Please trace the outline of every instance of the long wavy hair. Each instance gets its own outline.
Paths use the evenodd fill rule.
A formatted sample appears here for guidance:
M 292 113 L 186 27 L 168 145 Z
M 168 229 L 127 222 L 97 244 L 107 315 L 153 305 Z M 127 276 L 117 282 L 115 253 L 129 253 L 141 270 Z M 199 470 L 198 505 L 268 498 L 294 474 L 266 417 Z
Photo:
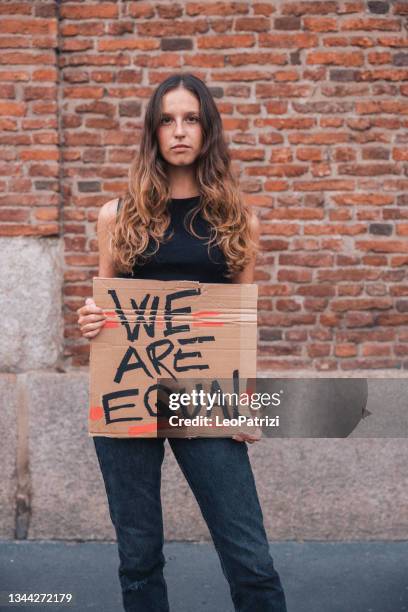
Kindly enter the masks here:
M 211 225 L 211 235 L 207 243 L 210 257 L 210 246 L 215 242 L 224 254 L 227 267 L 226 276 L 230 278 L 243 269 L 257 250 L 256 243 L 251 239 L 249 209 L 243 202 L 237 181 L 231 170 L 231 160 L 223 132 L 221 117 L 209 89 L 202 80 L 189 73 L 179 73 L 169 77 L 159 84 L 149 100 L 145 115 L 139 151 L 130 166 L 127 192 L 123 195 L 121 208 L 110 235 L 110 246 L 115 267 L 119 272 L 130 273 L 135 264 L 142 264 L 158 250 L 160 243 L 171 239 L 173 234 L 164 235 L 170 224 L 168 202 L 171 197 L 166 167 L 167 162 L 161 156 L 156 135 L 156 131 L 160 124 L 162 112 L 161 102 L 165 93 L 181 86 L 197 97 L 200 107 L 200 120 L 203 136 L 203 146 L 194 163 L 197 184 L 201 196 L 199 204 L 190 211 L 189 231 L 198 238 L 202 238 L 195 231 L 193 226 L 194 218 L 201 209 L 202 217 Z M 151 237 L 155 247 L 146 254 Z

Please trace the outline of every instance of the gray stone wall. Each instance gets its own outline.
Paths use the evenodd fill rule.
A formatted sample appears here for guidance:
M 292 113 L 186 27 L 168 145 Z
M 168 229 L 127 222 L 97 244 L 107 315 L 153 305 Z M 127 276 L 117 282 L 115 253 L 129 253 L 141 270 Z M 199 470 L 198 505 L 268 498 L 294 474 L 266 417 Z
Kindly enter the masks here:
M 0 305 L 4 316 L 0 356 L 1 428 L 0 538 L 112 540 L 116 537 L 110 521 L 105 491 L 92 441 L 87 432 L 88 400 L 88 368 L 66 371 L 61 367 L 62 341 L 62 247 L 60 241 L 52 239 L 13 238 L 0 240 L 2 263 L 0 278 Z M 378 420 L 374 431 L 368 420 L 361 423 L 348 439 L 264 439 L 249 448 L 269 539 L 406 539 L 408 531 L 408 446 L 406 438 L 375 438 L 380 430 Z M 197 504 L 166 442 L 162 490 L 166 540 L 209 540 L 210 536 Z M 406 373 L 378 372 L 350 372 L 348 376 L 369 378 L 369 400 L 367 408 L 396 424 L 391 435 L 403 435 L 401 427 L 405 417 Z M 297 372 L 296 377 L 331 377 L 330 373 Z M 294 377 L 294 373 L 281 372 L 269 373 L 278 377 Z
M 21 372 L 46 368 L 55 368 L 59 361 L 63 346 L 62 290 L 63 276 L 63 242 L 56 238 L 1 237 L 0 242 L 1 263 L 0 282 L 0 296 L 3 319 L 0 348 L 0 372 Z

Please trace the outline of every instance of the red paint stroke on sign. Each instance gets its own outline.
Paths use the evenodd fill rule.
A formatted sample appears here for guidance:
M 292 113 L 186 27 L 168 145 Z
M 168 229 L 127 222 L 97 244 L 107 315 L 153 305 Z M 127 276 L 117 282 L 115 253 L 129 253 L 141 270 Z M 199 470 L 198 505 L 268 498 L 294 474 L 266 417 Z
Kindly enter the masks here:
M 223 326 L 225 322 L 219 321 L 193 321 L 192 326 L 193 327 Z M 193 317 L 208 317 L 217 316 L 219 313 L 216 311 L 198 311 L 193 313 L 192 314 Z
M 128 432 L 129 436 L 135 436 L 156 431 L 157 431 L 157 424 L 158 423 L 154 422 L 148 424 L 132 426 L 128 428 Z
M 115 328 L 119 327 L 120 323 L 116 321 L 108 320 L 106 320 L 103 327 L 108 328 Z M 115 317 L 116 319 L 116 312 L 114 311 L 105 311 L 105 314 L 110 317 Z
M 96 421 L 103 417 L 103 408 L 100 406 L 91 406 L 90 409 L 89 414 L 89 418 L 94 421 Z
M 223 326 L 225 322 L 219 321 L 192 321 L 192 327 L 204 327 Z M 217 316 L 219 313 L 216 311 L 199 311 L 192 313 L 192 317 L 210 317 Z M 120 326 L 120 322 L 116 320 L 106 320 L 103 327 L 108 328 L 116 328 Z M 164 329 L 166 322 L 163 320 L 159 320 L 155 322 L 158 329 Z M 105 314 L 110 317 L 116 318 L 116 311 L 105 311 Z

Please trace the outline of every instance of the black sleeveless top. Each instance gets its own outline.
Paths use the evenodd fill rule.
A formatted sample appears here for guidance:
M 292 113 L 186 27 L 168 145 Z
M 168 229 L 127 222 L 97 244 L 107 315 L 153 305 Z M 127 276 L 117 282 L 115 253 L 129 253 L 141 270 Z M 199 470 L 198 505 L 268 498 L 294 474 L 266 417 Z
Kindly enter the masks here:
M 174 235 L 168 242 L 160 243 L 156 253 L 145 262 L 135 264 L 131 274 L 120 273 L 117 277 L 124 278 L 153 279 L 160 280 L 191 280 L 206 283 L 232 283 L 231 279 L 225 276 L 227 269 L 225 257 L 219 246 L 214 243 L 211 244 L 209 256 L 207 242 L 211 234 L 211 226 L 202 216 L 200 210 L 193 220 L 193 229 L 201 238 L 197 238 L 184 227 L 183 220 L 188 229 L 193 210 L 200 202 L 201 195 L 185 198 L 171 198 L 168 203 L 170 215 L 170 224 L 165 234 L 165 238 L 173 229 Z M 151 238 L 145 256 L 154 250 L 155 241 Z M 119 212 L 121 202 L 119 198 L 118 207 Z

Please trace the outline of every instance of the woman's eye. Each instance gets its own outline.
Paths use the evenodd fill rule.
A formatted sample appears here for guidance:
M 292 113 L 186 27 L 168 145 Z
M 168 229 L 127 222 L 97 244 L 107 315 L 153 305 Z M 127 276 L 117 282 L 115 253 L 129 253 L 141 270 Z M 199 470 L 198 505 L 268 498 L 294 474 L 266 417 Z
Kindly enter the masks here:
M 171 122 L 171 118 L 169 117 L 162 117 L 160 121 L 160 124 L 170 125 L 168 124 Z M 199 117 L 195 116 L 189 116 L 191 117 L 187 117 L 187 121 L 190 122 L 195 123 L 199 122 Z

